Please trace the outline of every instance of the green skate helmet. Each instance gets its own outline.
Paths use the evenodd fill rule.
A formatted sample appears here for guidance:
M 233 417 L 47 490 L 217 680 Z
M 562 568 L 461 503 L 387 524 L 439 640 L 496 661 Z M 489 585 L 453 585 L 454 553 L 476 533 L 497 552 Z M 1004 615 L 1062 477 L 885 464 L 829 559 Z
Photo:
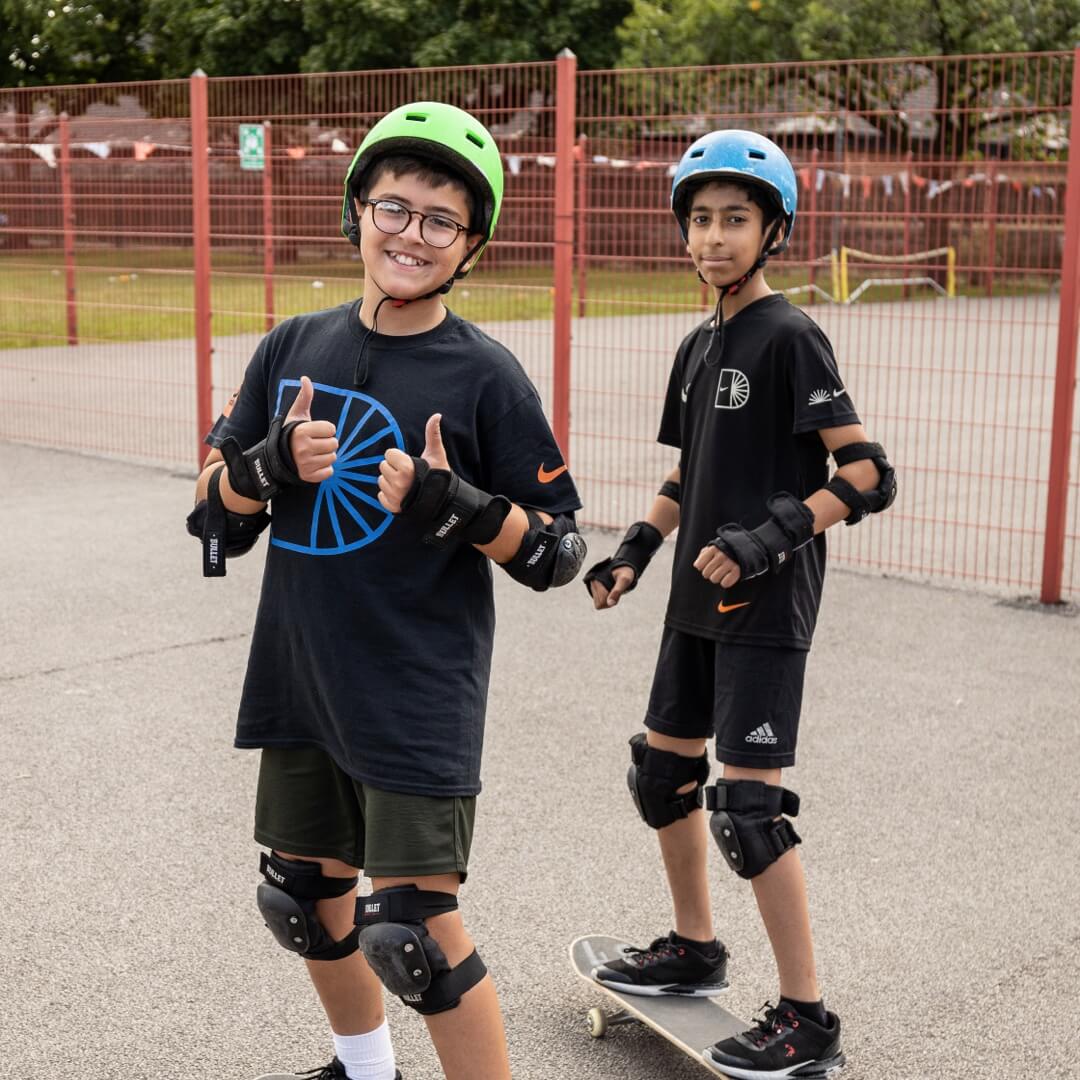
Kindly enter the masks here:
M 389 155 L 404 154 L 430 161 L 460 176 L 473 194 L 476 217 L 470 224 L 470 231 L 483 234 L 483 240 L 467 253 L 455 274 L 455 278 L 465 277 L 462 266 L 477 257 L 492 236 L 499 216 L 504 188 L 504 176 L 500 154 L 491 134 L 469 113 L 448 104 L 436 102 L 415 102 L 391 111 L 375 124 L 361 143 L 346 174 L 340 231 L 354 244 L 359 245 L 359 224 L 353 205 L 353 197 L 364 185 L 364 181 L 379 160 Z

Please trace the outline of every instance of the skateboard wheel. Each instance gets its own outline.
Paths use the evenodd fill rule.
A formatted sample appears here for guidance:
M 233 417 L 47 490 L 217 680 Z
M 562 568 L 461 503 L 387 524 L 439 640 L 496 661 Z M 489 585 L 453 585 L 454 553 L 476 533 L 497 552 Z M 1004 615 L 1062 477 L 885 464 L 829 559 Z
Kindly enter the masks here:
M 607 1018 L 602 1009 L 595 1007 L 589 1010 L 587 1016 L 587 1022 L 589 1033 L 593 1039 L 598 1039 L 604 1037 L 607 1030 Z

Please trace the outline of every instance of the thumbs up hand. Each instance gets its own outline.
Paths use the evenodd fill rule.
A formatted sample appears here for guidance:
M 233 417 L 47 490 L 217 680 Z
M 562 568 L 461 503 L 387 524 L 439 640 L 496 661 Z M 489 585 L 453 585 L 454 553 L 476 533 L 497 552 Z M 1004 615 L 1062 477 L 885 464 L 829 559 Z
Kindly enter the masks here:
M 425 430 L 425 446 L 421 457 L 433 469 L 450 469 L 448 459 L 442 439 L 441 430 L 441 414 L 434 414 L 428 419 Z
M 412 487 L 416 476 L 414 458 L 397 448 L 387 450 L 379 468 L 380 473 L 378 498 L 381 504 L 389 511 L 396 514 L 401 512 L 402 504 Z M 420 458 L 432 469 L 450 470 L 449 464 L 441 434 L 441 414 L 435 414 L 428 418 L 425 430 L 425 445 Z
M 310 483 L 318 483 L 332 476 L 338 443 L 335 425 L 327 420 L 312 421 L 311 416 L 311 404 L 315 392 L 309 376 L 302 376 L 300 389 L 285 419 L 285 425 L 294 422 L 298 425 L 289 432 L 289 447 L 297 474 L 301 480 Z

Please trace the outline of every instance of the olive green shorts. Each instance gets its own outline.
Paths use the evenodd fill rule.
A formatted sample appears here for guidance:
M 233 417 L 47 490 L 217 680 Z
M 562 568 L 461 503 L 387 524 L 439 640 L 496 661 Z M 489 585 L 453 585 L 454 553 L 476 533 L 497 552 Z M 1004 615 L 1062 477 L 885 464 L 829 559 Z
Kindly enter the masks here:
M 336 859 L 364 871 L 367 877 L 424 876 L 457 872 L 465 880 L 475 818 L 476 797 L 436 797 L 383 791 L 351 778 L 321 749 L 307 747 L 262 749 L 256 800 L 254 837 L 258 843 L 287 854 Z

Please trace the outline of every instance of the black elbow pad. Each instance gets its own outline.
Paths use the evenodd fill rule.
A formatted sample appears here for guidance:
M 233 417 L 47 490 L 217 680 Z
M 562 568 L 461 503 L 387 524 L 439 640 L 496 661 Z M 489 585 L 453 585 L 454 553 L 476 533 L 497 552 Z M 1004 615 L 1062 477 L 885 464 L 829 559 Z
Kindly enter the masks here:
M 203 541 L 203 576 L 226 576 L 226 557 L 238 557 L 250 551 L 260 535 L 270 524 L 270 516 L 265 509 L 250 515 L 241 515 L 227 509 L 220 495 L 221 469 L 210 475 L 206 499 L 199 501 L 186 520 L 187 533 Z
M 587 547 L 584 540 L 577 531 L 573 515 L 557 514 L 551 524 L 544 523 L 537 513 L 526 508 L 530 527 L 523 537 L 521 546 L 513 558 L 501 567 L 515 580 L 537 591 L 542 591 L 567 584 L 577 576 L 587 554 Z

